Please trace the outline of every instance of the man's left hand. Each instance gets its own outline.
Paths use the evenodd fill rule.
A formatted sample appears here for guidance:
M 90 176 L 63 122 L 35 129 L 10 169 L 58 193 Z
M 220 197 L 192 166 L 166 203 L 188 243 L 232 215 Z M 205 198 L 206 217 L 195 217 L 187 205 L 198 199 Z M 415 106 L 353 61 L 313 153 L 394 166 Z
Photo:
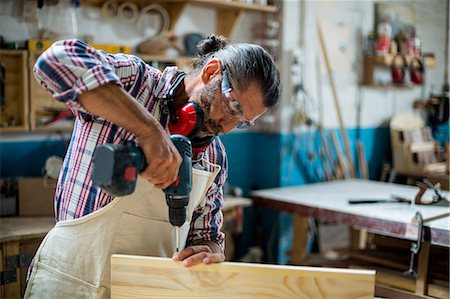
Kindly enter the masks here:
M 187 267 L 202 263 L 205 264 L 210 264 L 223 262 L 226 258 L 222 252 L 213 252 L 210 246 L 206 245 L 194 245 L 190 246 L 179 252 L 174 254 L 172 258 L 175 261 L 182 261 L 185 266 Z

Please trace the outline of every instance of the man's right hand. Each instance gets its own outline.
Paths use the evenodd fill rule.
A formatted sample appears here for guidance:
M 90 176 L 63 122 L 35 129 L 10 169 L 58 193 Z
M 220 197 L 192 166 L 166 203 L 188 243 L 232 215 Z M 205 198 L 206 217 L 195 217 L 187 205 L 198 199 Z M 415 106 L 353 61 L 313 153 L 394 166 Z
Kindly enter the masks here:
M 146 169 L 140 175 L 158 188 L 164 189 L 170 186 L 174 182 L 176 181 L 182 161 L 181 156 L 176 147 L 165 132 L 158 132 L 144 137 L 138 137 L 137 140 L 139 145 L 143 151 L 148 165 Z

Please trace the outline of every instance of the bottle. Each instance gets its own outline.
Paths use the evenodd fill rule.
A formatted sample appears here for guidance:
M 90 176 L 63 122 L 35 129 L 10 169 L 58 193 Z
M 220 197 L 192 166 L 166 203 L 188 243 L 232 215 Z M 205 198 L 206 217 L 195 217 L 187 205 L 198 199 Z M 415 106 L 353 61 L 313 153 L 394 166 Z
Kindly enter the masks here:
M 392 32 L 392 28 L 389 22 L 388 16 L 383 16 L 383 18 L 381 22 L 377 24 L 377 34 L 376 49 L 376 53 L 379 57 L 380 56 L 388 55 L 391 44 Z

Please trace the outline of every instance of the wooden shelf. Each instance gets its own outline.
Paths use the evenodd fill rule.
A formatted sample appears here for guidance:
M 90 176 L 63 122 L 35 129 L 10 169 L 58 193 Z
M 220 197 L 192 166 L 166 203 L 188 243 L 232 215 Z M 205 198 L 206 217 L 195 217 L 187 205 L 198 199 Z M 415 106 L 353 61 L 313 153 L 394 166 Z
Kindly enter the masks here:
M 23 50 L 0 50 L 0 62 L 5 69 L 5 103 L 0 112 L 0 121 L 1 123 L 0 132 L 22 132 L 28 130 L 28 109 L 29 101 L 28 82 L 27 51 Z
M 163 0 L 157 0 L 151 2 L 183 2 L 194 5 L 211 7 L 215 8 L 224 9 L 228 9 L 245 10 L 250 11 L 261 12 L 274 13 L 278 11 L 278 8 L 272 5 L 247 4 L 239 1 L 221 0 Z
M 146 0 L 142 1 L 134 0 L 127 0 L 134 3 L 139 6 L 138 7 L 153 3 L 156 3 L 162 6 L 169 12 L 170 22 L 169 30 L 173 31 L 180 17 L 183 13 L 187 5 L 191 5 L 212 8 L 217 10 L 217 29 L 216 34 L 228 37 L 232 37 L 238 28 L 240 22 L 247 12 L 274 13 L 278 12 L 278 7 L 271 5 L 248 4 L 239 1 L 223 0 L 151 0 L 153 1 Z M 101 6 L 107 1 L 103 0 L 82 0 L 80 4 L 90 6 Z
M 379 56 L 367 56 L 372 60 L 375 65 L 382 66 L 390 67 L 392 63 L 392 61 L 395 55 L 391 55 Z M 436 66 L 436 61 L 434 53 L 424 53 L 425 64 L 427 68 L 431 68 Z M 409 64 L 413 56 L 405 55 L 405 57 L 407 64 Z
M 370 84 L 364 83 L 360 85 L 367 88 L 387 89 L 391 90 L 398 89 L 411 89 L 415 87 L 419 87 L 422 85 L 408 84 L 376 84 L 374 83 Z
M 138 1 L 134 0 L 122 1 L 119 0 L 118 2 L 132 2 L 138 5 L 140 4 L 145 5 L 153 3 L 164 4 L 170 3 L 171 4 L 175 3 L 188 4 L 199 6 L 202 6 L 220 9 L 226 9 L 243 10 L 259 12 L 274 13 L 278 11 L 278 7 L 271 5 L 248 4 L 235 0 L 150 0 Z M 95 6 L 99 6 L 103 5 L 107 1 L 103 0 L 81 0 L 81 5 Z

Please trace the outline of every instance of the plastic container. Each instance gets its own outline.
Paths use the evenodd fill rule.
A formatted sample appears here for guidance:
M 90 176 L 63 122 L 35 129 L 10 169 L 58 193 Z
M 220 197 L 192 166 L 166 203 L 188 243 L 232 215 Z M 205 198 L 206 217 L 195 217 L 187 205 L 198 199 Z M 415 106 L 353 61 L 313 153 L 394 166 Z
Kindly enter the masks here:
M 388 16 L 384 16 L 382 20 L 377 26 L 377 33 L 376 50 L 376 54 L 379 56 L 383 56 L 388 54 L 391 46 L 392 32 L 392 27 L 389 22 Z

